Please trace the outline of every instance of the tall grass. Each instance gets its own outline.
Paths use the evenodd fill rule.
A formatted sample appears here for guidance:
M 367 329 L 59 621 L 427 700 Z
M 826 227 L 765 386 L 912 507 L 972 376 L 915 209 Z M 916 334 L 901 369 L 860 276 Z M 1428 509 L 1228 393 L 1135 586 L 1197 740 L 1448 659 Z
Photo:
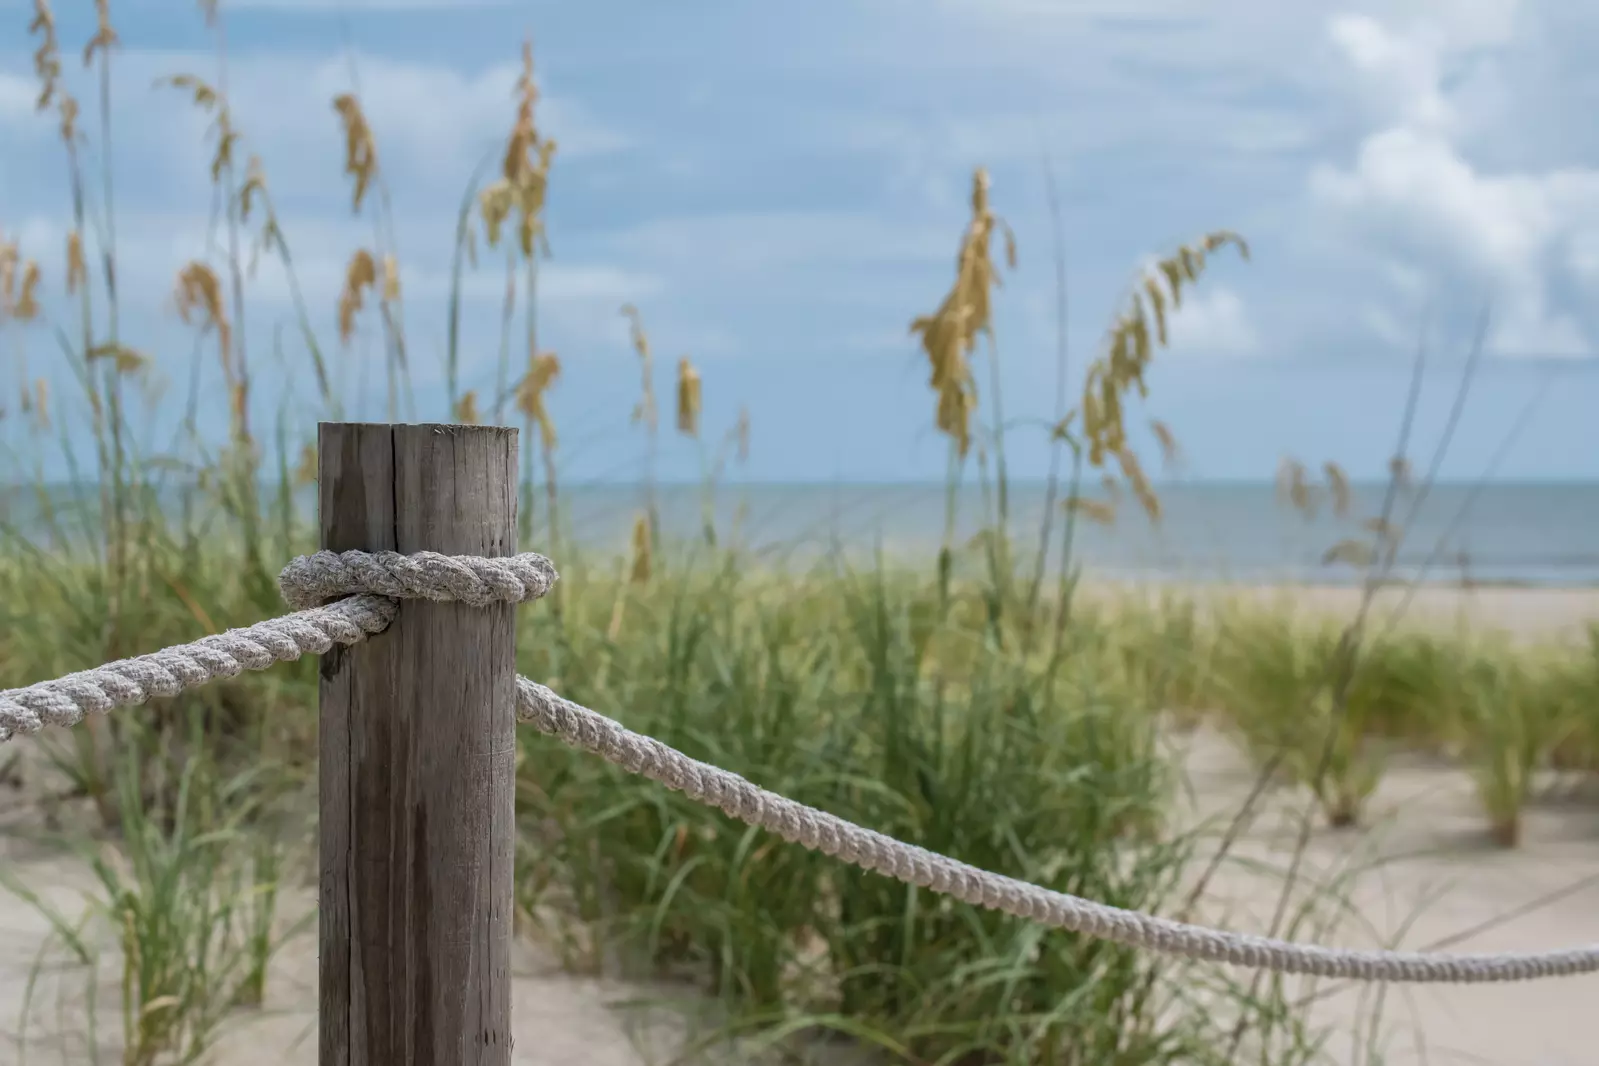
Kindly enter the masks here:
M 1209 612 L 1178 596 L 1114 606 L 1084 600 L 1072 548 L 1075 522 L 1129 520 L 1083 486 L 1090 477 L 1158 522 L 1161 502 L 1126 434 L 1171 314 L 1220 250 L 1248 248 L 1227 230 L 1201 237 L 1133 276 L 1075 405 L 1067 408 L 1062 290 L 1061 409 L 1048 429 L 1063 513 L 1047 515 L 1030 568 L 1015 553 L 993 307 L 1000 275 L 991 240 L 1014 266 L 1017 241 L 993 210 L 987 173 L 977 171 L 949 292 L 911 327 L 928 359 L 934 425 L 949 441 L 947 533 L 937 558 L 786 572 L 758 565 L 714 519 L 721 477 L 748 449 L 748 415 L 720 436 L 702 424 L 702 374 L 686 356 L 676 368 L 675 427 L 702 455 L 703 534 L 687 545 L 665 541 L 653 477 L 660 440 L 655 366 L 639 310 L 625 306 L 643 378 L 634 420 L 648 462 L 628 559 L 593 558 L 563 526 L 557 355 L 538 346 L 538 265 L 549 253 L 542 216 L 556 148 L 538 129 L 532 50 L 526 47 L 497 176 L 461 197 L 449 321 L 446 411 L 458 421 L 522 419 L 522 536 L 556 554 L 564 575 L 558 597 L 522 617 L 520 668 L 672 745 L 801 800 L 979 866 L 1132 909 L 1172 910 L 1196 840 L 1167 822 L 1174 776 L 1155 744 L 1171 710 L 1187 725 L 1216 719 L 1318 800 L 1335 825 L 1353 824 L 1381 774 L 1383 745 L 1446 745 L 1476 767 L 1495 836 L 1511 845 L 1536 770 L 1599 770 L 1599 646 L 1533 656 L 1414 636 L 1387 642 L 1329 690 L 1348 657 L 1343 636 L 1278 617 Z M 229 109 L 224 23 L 214 3 L 201 8 L 216 37 L 216 71 L 169 80 L 212 118 L 210 175 L 227 235 L 215 257 L 186 264 L 175 281 L 178 313 L 197 331 L 180 429 L 153 448 L 130 398 L 156 359 L 119 333 L 109 73 L 117 37 L 104 1 L 90 52 L 102 87 L 92 133 L 60 79 L 60 48 L 48 3 L 37 0 L 32 24 L 41 99 L 61 131 L 71 220 L 63 299 L 53 300 L 28 249 L 0 247 L 0 323 L 14 357 L 27 432 L 6 454 L 14 515 L 0 519 L 0 684 L 18 685 L 278 613 L 272 570 L 313 541 L 294 490 L 315 475 L 315 453 L 296 435 L 310 415 L 340 416 L 336 361 L 364 327 L 379 332 L 388 417 L 414 414 L 404 308 L 387 182 L 357 82 L 332 102 L 353 207 L 374 227 L 336 293 L 303 293 L 266 173 Z M 1309 1061 L 1315 1044 L 1279 986 L 1241 988 L 1211 971 L 958 905 L 760 836 L 674 795 L 533 736 L 521 736 L 517 778 L 521 925 L 585 967 L 613 959 L 690 978 L 727 1008 L 722 1031 L 759 1044 L 848 1039 L 907 1063 L 1229 1063 L 1246 1040 L 1265 1063 Z M 195 1059 L 230 1013 L 260 1005 L 284 925 L 279 892 L 310 849 L 282 803 L 314 774 L 313 665 L 300 662 L 41 739 L 48 785 L 89 802 L 110 838 L 89 859 L 122 971 L 125 1063 Z M 316 383 L 301 411 L 265 412 L 246 350 L 250 240 L 278 259 L 289 281 L 300 342 L 278 365 Z M 494 395 L 460 389 L 460 290 L 481 235 L 506 272 Z M 982 536 L 955 544 L 956 490 L 972 466 L 983 492 Z M 201 367 L 219 367 L 229 404 L 222 440 L 202 432 Z M 53 398 L 27 352 L 43 342 L 73 370 L 81 394 Z M 84 496 L 42 482 L 44 449 L 59 447 Z M 319 340 L 306 308 L 319 299 L 338 309 L 338 343 Z M 60 921 L 57 932 L 89 963 L 84 930 Z M 1178 454 L 1169 430 L 1151 421 L 1168 462 Z

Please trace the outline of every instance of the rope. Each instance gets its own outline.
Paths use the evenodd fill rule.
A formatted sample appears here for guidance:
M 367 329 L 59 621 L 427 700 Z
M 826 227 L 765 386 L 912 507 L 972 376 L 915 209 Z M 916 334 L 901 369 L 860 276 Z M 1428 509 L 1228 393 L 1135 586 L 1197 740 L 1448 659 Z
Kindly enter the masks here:
M 15 734 L 35 734 L 45 725 L 74 726 L 88 714 L 104 714 L 116 707 L 136 705 L 155 697 L 169 697 L 216 679 L 233 677 L 245 670 L 262 670 L 278 662 L 297 660 L 303 653 L 323 654 L 336 644 L 350 645 L 386 628 L 398 610 L 394 600 L 362 594 L 324 607 L 306 610 L 113 663 L 22 688 L 0 691 L 0 742 L 9 741 Z
M 322 552 L 293 560 L 280 576 L 280 589 L 296 613 L 19 689 L 0 691 L 0 742 L 39 731 L 44 725 L 75 726 L 87 714 L 103 714 L 116 707 L 138 705 L 156 697 L 168 697 L 210 681 L 296 659 L 305 653 L 324 654 L 335 644 L 350 645 L 386 628 L 395 615 L 397 598 L 424 598 L 438 601 L 459 600 L 479 607 L 494 602 L 524 602 L 544 596 L 558 578 L 551 562 L 531 552 L 504 559 L 447 556 L 429 552 L 406 556 L 393 553 Z M 314 606 L 331 597 L 359 594 L 324 607 Z
M 517 717 L 536 729 L 789 841 L 857 866 L 979 906 L 1073 932 L 1180 957 L 1298 974 L 1369 981 L 1459 983 L 1504 982 L 1599 972 L 1599 945 L 1537 953 L 1453 954 L 1337 949 L 1224 931 L 1101 904 L 975 868 L 765 791 L 740 776 L 697 761 L 524 678 L 517 677 Z M 549 561 L 532 554 L 506 559 L 321 551 L 292 561 L 279 579 L 286 601 L 304 608 L 291 615 L 29 687 L 0 692 L 0 742 L 49 724 L 72 725 L 88 714 L 174 694 L 204 682 L 359 641 L 387 626 L 397 609 L 393 598 L 458 599 L 466 603 L 522 602 L 543 596 L 558 578 Z M 325 607 L 308 607 L 329 596 L 354 595 Z
M 526 553 L 507 558 L 449 556 L 429 551 L 406 555 L 387 551 L 374 553 L 321 551 L 292 560 L 279 576 L 280 589 L 287 603 L 296 610 L 311 607 L 336 597 L 364 593 L 393 598 L 422 598 L 437 601 L 457 601 L 480 607 L 496 602 L 520 603 L 540 598 L 551 589 L 558 578 L 554 565 L 540 554 Z
M 1347 950 L 1308 945 L 1194 925 L 1098 903 L 985 871 L 865 828 L 765 790 L 735 774 L 692 759 L 652 738 L 631 732 L 613 720 L 574 703 L 535 682 L 518 677 L 518 717 L 542 732 L 719 810 L 744 823 L 856 866 L 978 906 L 1055 927 L 1169 955 L 1288 973 L 1383 982 L 1473 983 L 1504 982 L 1599 972 L 1599 945 L 1542 953 L 1458 954 Z

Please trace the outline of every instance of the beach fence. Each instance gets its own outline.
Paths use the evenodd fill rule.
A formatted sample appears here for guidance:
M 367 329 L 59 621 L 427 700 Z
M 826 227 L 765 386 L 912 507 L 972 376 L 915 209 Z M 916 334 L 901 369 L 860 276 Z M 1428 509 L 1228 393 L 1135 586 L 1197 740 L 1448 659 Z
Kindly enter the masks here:
M 513 889 L 515 726 L 520 722 L 783 838 L 873 872 L 1027 920 L 1152 951 L 1279 972 L 1380 982 L 1499 982 L 1599 972 L 1599 945 L 1535 953 L 1457 954 L 1357 950 L 1300 944 L 1191 924 L 1059 893 L 961 863 L 765 791 L 739 775 L 699 762 L 565 698 L 515 672 L 515 610 L 550 591 L 559 575 L 543 556 L 517 552 L 517 430 L 501 427 L 322 423 L 318 444 L 320 552 L 288 563 L 279 583 L 292 614 L 0 694 L 0 742 L 56 726 L 309 654 L 320 655 L 319 874 L 319 1062 L 324 1066 L 508 1066 L 511 1057 L 510 964 Z

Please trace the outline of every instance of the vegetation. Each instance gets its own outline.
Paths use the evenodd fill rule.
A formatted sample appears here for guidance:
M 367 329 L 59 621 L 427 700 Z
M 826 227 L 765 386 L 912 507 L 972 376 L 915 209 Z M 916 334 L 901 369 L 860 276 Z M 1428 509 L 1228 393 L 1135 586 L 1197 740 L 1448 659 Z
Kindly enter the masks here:
M 448 352 L 447 413 L 458 421 L 521 419 L 524 540 L 547 545 L 564 574 L 558 596 L 522 615 L 520 669 L 664 742 L 805 802 L 982 867 L 1124 907 L 1187 914 L 1197 900 L 1186 874 L 1203 838 L 1170 820 L 1175 776 L 1157 742 L 1172 724 L 1234 731 L 1268 778 L 1304 788 L 1334 826 L 1357 826 L 1392 750 L 1426 750 L 1460 759 L 1474 771 L 1494 838 L 1513 847 L 1539 772 L 1599 773 L 1599 629 L 1590 646 L 1531 649 L 1434 631 L 1371 634 L 1353 625 L 1174 594 L 1120 601 L 1086 592 L 1071 553 L 1076 522 L 1141 520 L 1115 514 L 1123 489 L 1156 521 L 1161 501 L 1125 431 L 1172 314 L 1215 254 L 1248 248 L 1234 233 L 1208 234 L 1134 277 L 1076 405 L 1056 413 L 1048 514 L 1031 552 L 1013 527 L 991 309 L 1001 274 L 990 247 L 998 234 L 1013 265 L 1017 241 L 991 209 L 988 175 L 978 170 L 951 290 L 911 327 L 927 355 L 935 425 L 950 441 L 947 535 L 935 564 L 895 558 L 861 572 L 837 561 L 797 574 L 757 564 L 711 507 L 726 469 L 748 450 L 747 415 L 718 439 L 701 425 L 701 373 L 687 357 L 677 364 L 674 429 L 702 450 L 706 517 L 694 544 L 665 540 L 652 476 L 659 435 L 654 362 L 640 311 L 625 307 L 643 377 L 635 421 L 648 469 L 627 559 L 594 558 L 563 535 L 556 355 L 539 347 L 536 315 L 545 194 L 557 148 L 538 128 L 530 47 L 498 175 L 462 198 Z M 66 275 L 55 300 L 29 248 L 0 246 L 0 322 L 21 386 L 3 471 L 13 510 L 0 532 L 0 685 L 16 686 L 279 613 L 275 569 L 314 543 L 296 492 L 315 472 L 315 454 L 295 436 L 310 415 L 338 416 L 333 359 L 311 325 L 309 300 L 337 305 L 341 343 L 376 327 L 390 418 L 415 414 L 393 223 L 379 150 L 355 92 L 334 99 L 353 207 L 373 221 L 372 245 L 353 251 L 341 292 L 303 294 L 262 163 L 231 116 L 224 79 L 180 73 L 169 82 L 212 118 L 212 168 L 225 239 L 216 258 L 188 263 L 175 281 L 178 313 L 198 331 L 197 359 L 220 370 L 228 401 L 225 433 L 207 437 L 193 385 L 175 441 L 157 450 L 144 445 L 142 383 L 163 365 L 119 332 L 112 173 L 91 173 L 89 143 L 111 135 L 105 98 L 94 134 L 59 81 L 61 48 L 47 2 L 35 0 L 39 108 L 58 119 L 71 195 Z M 900 1063 L 1295 1063 L 1316 1058 L 1315 1036 L 1282 988 L 1061 933 L 950 902 L 777 842 L 542 737 L 522 735 L 518 768 L 520 926 L 584 968 L 620 953 L 636 968 L 690 976 L 725 1008 L 722 1035 L 788 1048 L 799 1039 L 854 1041 Z M 47 761 L 51 809 L 88 803 L 96 909 L 118 950 L 125 1064 L 198 1061 L 227 1017 L 261 1004 L 274 952 L 305 923 L 281 904 L 311 863 L 315 666 L 302 661 L 29 742 Z M 282 261 L 295 300 L 298 376 L 314 385 L 304 411 L 264 412 L 245 332 L 250 244 Z M 460 279 L 476 260 L 479 230 L 507 273 L 494 395 L 459 388 Z M 7 885 L 45 911 L 76 961 L 93 969 L 101 939 L 10 875 Z M 1370 544 L 1338 544 L 1328 554 L 1381 580 L 1397 523 L 1377 516 Z M 82 391 L 64 400 L 29 369 L 30 345 L 55 342 Z M 956 486 L 973 469 L 984 493 L 983 536 L 955 543 Z M 41 479 L 43 449 L 60 447 L 90 494 L 64 496 Z M 105 0 L 86 56 L 105 86 L 117 37 Z M 1272 932 L 1286 935 L 1315 915 L 1291 906 L 1292 868 Z M 1286 502 L 1308 508 L 1314 486 L 1291 466 Z M 1330 498 L 1348 497 L 1342 473 L 1328 467 Z M 1153 423 L 1168 461 L 1177 442 Z

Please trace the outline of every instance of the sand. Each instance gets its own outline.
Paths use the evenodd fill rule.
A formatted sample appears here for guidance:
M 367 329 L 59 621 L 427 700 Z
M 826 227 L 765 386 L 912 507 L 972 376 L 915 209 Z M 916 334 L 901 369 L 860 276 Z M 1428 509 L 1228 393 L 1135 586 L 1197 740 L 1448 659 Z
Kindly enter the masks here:
M 1427 948 L 1453 936 L 1455 951 L 1536 950 L 1599 942 L 1599 804 L 1594 796 L 1550 795 L 1528 814 L 1522 848 L 1507 853 L 1488 846 L 1467 775 L 1420 759 L 1391 768 L 1374 803 L 1371 825 L 1355 833 L 1317 829 L 1308 855 L 1309 881 L 1324 881 L 1341 870 L 1362 870 L 1349 889 L 1361 924 L 1345 920 L 1328 940 L 1346 945 Z M 1599 1057 L 1599 976 L 1500 986 L 1411 988 L 1388 993 L 1375 1039 L 1387 1063 L 1591 1066 Z M 668 1060 L 684 1029 L 669 1010 L 654 1010 L 645 1017 L 617 1005 L 630 1000 L 683 997 L 683 990 L 570 975 L 533 947 L 519 944 L 512 989 L 516 1064 L 638 1066 Z M 315 936 L 290 942 L 272 974 L 267 1010 L 227 1025 L 212 1061 L 221 1066 L 315 1063 Z M 1570 637 L 1599 615 L 1599 592 L 1496 588 L 1473 591 L 1424 589 L 1411 609 L 1416 621 L 1450 625 L 1462 618 L 1531 639 Z M 0 1066 L 18 1063 L 17 1021 L 34 958 L 47 938 L 48 926 L 35 909 L 0 891 Z M 31 1018 L 28 1062 L 89 1062 L 82 975 L 51 966 L 40 981 Z M 1193 789 L 1186 816 L 1201 819 L 1231 814 L 1253 782 L 1250 768 L 1225 739 L 1204 731 L 1173 739 Z M 80 912 L 91 881 L 82 862 L 0 832 L 0 864 L 68 915 Z M 1265 931 L 1281 882 L 1229 863 L 1218 877 L 1205 918 L 1243 931 Z M 1373 1006 L 1369 988 L 1351 986 L 1314 1004 L 1311 1020 L 1331 1030 L 1326 1062 L 1364 1066 Z M 1285 797 L 1273 797 L 1247 834 L 1241 856 L 1281 865 L 1292 850 L 1294 829 Z M 101 1062 L 118 1062 L 116 963 L 108 959 L 99 982 Z M 1294 590 L 1296 603 L 1336 615 L 1348 611 L 1356 599 L 1352 589 Z M 37 813 L 23 794 L 0 792 L 0 820 L 14 827 L 37 825 Z M 1272 590 L 1234 590 L 1244 595 L 1273 596 Z

